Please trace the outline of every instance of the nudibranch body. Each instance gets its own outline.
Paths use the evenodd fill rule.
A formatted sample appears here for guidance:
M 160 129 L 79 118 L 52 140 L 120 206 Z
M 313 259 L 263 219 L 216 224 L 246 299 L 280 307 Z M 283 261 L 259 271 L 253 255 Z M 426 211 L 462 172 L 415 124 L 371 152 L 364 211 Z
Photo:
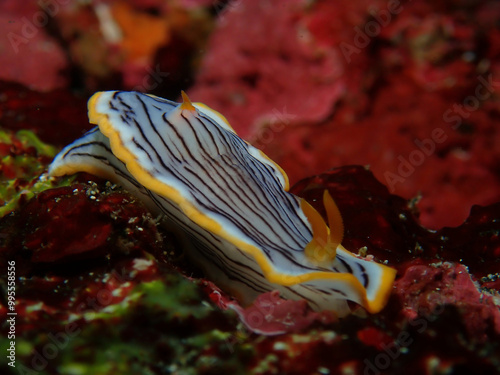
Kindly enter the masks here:
M 314 310 L 335 310 L 340 317 L 348 313 L 347 300 L 354 301 L 373 313 L 382 310 L 391 291 L 395 273 L 394 269 L 355 256 L 341 246 L 342 223 L 334 202 L 326 191 L 324 198 L 330 224 L 330 229 L 318 213 L 302 199 L 288 192 L 288 178 L 282 169 L 260 151 L 238 137 L 224 117 L 201 103 L 191 103 L 185 94 L 181 104 L 147 94 L 114 91 L 96 93 L 89 101 L 89 122 L 99 125 L 58 153 L 49 169 L 49 174 L 56 176 L 83 171 L 103 177 L 120 184 L 143 201 L 153 212 L 165 214 L 170 225 L 180 229 L 191 242 L 186 248 L 187 255 L 203 269 L 211 280 L 236 296 L 244 303 L 250 303 L 258 294 L 278 289 L 283 297 L 291 299 L 306 299 Z

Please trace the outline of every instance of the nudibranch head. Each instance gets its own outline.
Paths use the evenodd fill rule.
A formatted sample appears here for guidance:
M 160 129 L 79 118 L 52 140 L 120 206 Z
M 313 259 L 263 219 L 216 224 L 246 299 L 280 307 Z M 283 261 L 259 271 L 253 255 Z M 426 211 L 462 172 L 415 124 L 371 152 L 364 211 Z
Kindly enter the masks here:
M 98 92 L 89 101 L 89 120 L 98 126 L 61 151 L 50 166 L 49 173 L 54 176 L 84 171 L 102 176 L 122 185 L 146 203 L 151 210 L 165 214 L 171 226 L 176 227 L 191 241 L 185 252 L 206 271 L 207 276 L 220 286 L 240 297 L 243 302 L 251 302 L 258 294 L 277 289 L 286 298 L 307 300 L 315 310 L 331 309 L 344 316 L 349 310 L 346 301 L 354 301 L 373 313 L 382 309 L 391 291 L 396 270 L 358 257 L 341 247 L 343 228 L 341 216 L 330 194 L 326 190 L 323 198 L 328 220 L 328 226 L 319 213 L 304 200 L 288 192 L 288 178 L 280 167 L 260 151 L 238 137 L 223 115 L 200 103 L 192 103 L 184 92 L 181 104 L 157 97 L 133 92 Z

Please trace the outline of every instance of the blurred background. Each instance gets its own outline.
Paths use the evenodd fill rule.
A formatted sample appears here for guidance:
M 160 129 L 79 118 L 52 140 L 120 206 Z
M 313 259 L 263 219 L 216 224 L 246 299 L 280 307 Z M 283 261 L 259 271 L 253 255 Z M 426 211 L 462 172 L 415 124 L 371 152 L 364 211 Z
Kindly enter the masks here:
M 193 101 L 202 102 L 222 113 L 241 136 L 260 148 L 285 169 L 292 183 L 337 166 L 357 164 L 367 166 L 391 192 L 410 200 L 418 206 L 422 225 L 433 229 L 461 224 L 474 204 L 486 205 L 500 200 L 500 138 L 498 127 L 500 116 L 500 2 L 464 0 L 415 1 L 379 0 L 324 1 L 317 0 L 1 0 L 0 8 L 0 127 L 12 130 L 31 129 L 45 142 L 60 148 L 75 139 L 92 126 L 87 122 L 86 101 L 91 94 L 100 90 L 135 90 L 177 100 L 184 89 Z

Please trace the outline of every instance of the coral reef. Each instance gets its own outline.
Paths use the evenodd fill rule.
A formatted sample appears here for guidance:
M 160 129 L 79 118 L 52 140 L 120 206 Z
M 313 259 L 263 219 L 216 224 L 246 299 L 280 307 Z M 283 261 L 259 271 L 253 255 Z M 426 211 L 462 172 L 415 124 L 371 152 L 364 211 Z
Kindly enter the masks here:
M 388 186 L 392 192 L 409 199 L 419 195 L 420 221 L 429 228 L 458 225 L 466 218 L 472 204 L 488 204 L 499 200 L 500 185 L 498 177 L 498 133 L 496 123 L 499 117 L 499 69 L 498 30 L 494 24 L 500 17 L 500 8 L 495 1 L 463 2 L 458 8 L 455 2 L 353 1 L 348 3 L 331 1 L 311 2 L 282 0 L 274 7 L 266 6 L 267 1 L 235 1 L 224 14 L 224 21 L 213 34 L 195 85 L 188 92 L 191 96 L 224 113 L 235 128 L 283 166 L 293 181 L 338 166 L 349 164 L 369 165 L 377 178 Z
M 0 47 L 3 51 L 0 60 L 4 68 L 0 74 L 0 79 L 19 83 L 38 91 L 47 91 L 70 86 L 75 89 L 93 91 L 99 88 L 119 86 L 123 88 L 149 92 L 167 86 L 169 95 L 178 95 L 179 89 L 186 87 L 186 78 L 195 59 L 194 52 L 203 47 L 214 24 L 205 1 L 188 1 L 186 5 L 176 0 L 160 1 L 134 1 L 116 0 L 84 2 L 60 0 L 28 0 L 22 3 L 11 0 L 5 0 L 0 5 L 2 15 Z
M 57 40 L 47 29 L 51 20 L 52 8 L 48 12 L 41 8 L 35 0 L 19 2 L 13 1 L 3 1 L 0 5 L 0 51 L 0 63 L 2 67 L 0 74 L 0 80 L 6 80 L 21 83 L 27 87 L 40 91 L 50 91 L 57 88 L 62 88 L 68 86 L 68 78 L 62 72 L 70 67 L 63 48 Z
M 339 321 L 327 313 L 313 313 L 303 301 L 284 301 L 274 293 L 263 294 L 252 306 L 244 308 L 206 279 L 182 257 L 182 248 L 174 235 L 159 229 L 155 220 L 135 199 L 112 184 L 81 174 L 72 185 L 43 191 L 0 221 L 1 263 L 14 260 L 20 276 L 16 293 L 18 367 L 46 374 L 76 371 L 83 373 L 153 373 L 220 374 L 229 373 L 278 374 L 357 373 L 426 374 L 462 373 L 475 370 L 484 373 L 499 371 L 500 311 L 498 307 L 498 257 L 500 222 L 498 205 L 475 207 L 467 222 L 460 227 L 431 231 L 419 226 L 405 199 L 393 195 L 363 167 L 344 167 L 304 180 L 292 189 L 319 209 L 323 190 L 327 189 L 335 198 L 344 217 L 346 229 L 345 247 L 376 257 L 399 270 L 388 306 L 379 314 L 368 316 L 359 308 L 353 315 Z M 2 316 L 6 314 L 6 306 L 0 306 Z M 240 318 L 246 328 L 238 324 Z
M 0 217 L 10 213 L 15 209 L 20 202 L 25 202 L 33 197 L 38 192 L 55 187 L 50 180 L 44 178 L 38 179 L 38 177 L 45 169 L 46 164 L 56 155 L 56 148 L 40 141 L 35 134 L 27 130 L 20 130 L 15 134 L 11 132 L 0 129 L 0 155 L 1 159 L 0 168 Z M 69 183 L 72 178 L 62 180 L 61 183 Z
M 86 98 L 66 90 L 55 90 L 49 93 L 42 93 L 30 90 L 15 83 L 0 81 L 0 120 L 1 128 L 16 132 L 20 130 L 32 130 L 41 140 L 61 147 L 81 135 L 92 127 L 88 122 L 86 111 Z
M 98 89 L 119 88 L 150 92 L 174 99 L 181 90 L 194 83 L 188 91 L 192 98 L 224 113 L 240 134 L 265 151 L 287 171 L 293 182 L 332 167 L 350 164 L 369 165 L 377 178 L 389 187 L 391 192 L 408 199 L 419 197 L 420 221 L 430 229 L 458 225 L 467 217 L 472 204 L 486 205 L 499 200 L 500 183 L 498 177 L 498 133 L 494 124 L 499 115 L 499 59 L 497 22 L 500 10 L 496 1 L 462 2 L 423 2 L 360 0 L 345 3 L 277 0 L 272 8 L 266 1 L 231 0 L 201 1 L 103 1 L 87 3 L 53 0 L 44 2 L 7 0 L 1 5 L 5 19 L 2 44 L 4 65 L 1 78 L 41 90 L 69 87 L 89 94 Z M 44 43 L 47 47 L 37 52 L 32 50 Z

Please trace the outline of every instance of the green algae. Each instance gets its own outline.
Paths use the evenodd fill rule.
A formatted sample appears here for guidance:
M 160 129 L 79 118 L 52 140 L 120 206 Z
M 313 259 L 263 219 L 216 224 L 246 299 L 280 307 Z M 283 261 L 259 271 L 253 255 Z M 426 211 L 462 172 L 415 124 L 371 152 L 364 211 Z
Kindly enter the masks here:
M 82 314 L 83 319 L 70 323 L 78 325 L 77 333 L 58 348 L 57 355 L 50 359 L 43 357 L 47 347 L 54 343 L 50 337 L 64 331 L 68 323 L 61 322 L 60 332 L 44 333 L 38 332 L 34 338 L 32 333 L 26 333 L 30 338 L 21 337 L 17 339 L 18 345 L 24 345 L 24 349 L 17 351 L 17 366 L 20 373 L 45 375 L 52 374 L 84 375 L 97 374 L 103 375 L 120 374 L 181 374 L 185 375 L 206 374 L 245 374 L 249 363 L 255 355 L 253 347 L 245 342 L 246 334 L 239 333 L 240 340 L 234 340 L 237 329 L 235 313 L 222 312 L 212 305 L 202 300 L 199 287 L 194 283 L 179 275 L 169 274 L 162 279 L 136 285 L 120 308 L 108 313 L 98 312 L 89 323 Z M 227 329 L 228 324 L 233 327 L 234 331 Z
M 33 132 L 26 130 L 21 130 L 15 133 L 0 129 L 0 163 L 1 167 L 0 172 L 0 217 L 7 215 L 17 209 L 21 200 L 26 201 L 32 198 L 38 193 L 47 189 L 69 185 L 74 180 L 74 176 L 66 177 L 58 179 L 50 178 L 43 174 L 46 169 L 48 164 L 57 153 L 57 148 L 41 141 Z
M 166 273 L 158 280 L 141 283 L 135 286 L 121 302 L 96 310 L 91 308 L 77 313 L 73 312 L 57 317 L 58 323 L 48 332 L 44 329 L 36 329 L 16 334 L 16 366 L 13 373 L 33 375 L 66 374 L 70 375 L 153 374 L 180 374 L 184 375 L 207 374 L 247 374 L 256 357 L 256 348 L 249 341 L 249 334 L 242 329 L 234 312 L 220 310 L 207 300 L 201 291 L 200 285 L 177 274 Z M 0 217 L 7 215 L 43 190 L 70 185 L 75 177 L 49 178 L 45 172 L 48 165 L 57 152 L 56 148 L 43 142 L 32 132 L 24 130 L 14 133 L 0 129 L 0 155 L 2 166 L 0 173 Z M 5 336 L 0 339 L 0 347 L 8 347 L 9 341 Z M 74 335 L 68 335 L 66 329 L 71 326 L 76 327 Z M 54 337 L 67 337 L 63 343 L 54 341 Z M 47 315 L 43 318 L 53 321 L 54 317 Z M 0 364 L 0 372 L 8 368 Z M 24 313 L 31 314 L 29 308 Z
M 206 300 L 197 284 L 177 274 L 166 273 L 158 280 L 137 284 L 120 303 L 112 304 L 100 309 L 93 309 L 89 305 L 87 310 L 58 315 L 55 326 L 51 314 L 43 318 L 51 321 L 51 331 L 35 329 L 16 334 L 16 369 L 0 366 L 0 372 L 7 369 L 19 374 L 39 375 L 58 374 L 80 375 L 93 374 L 187 374 L 244 374 L 248 363 L 253 357 L 255 349 L 240 338 L 245 335 L 237 329 L 237 318 L 233 312 L 222 312 Z M 32 132 L 24 130 L 14 133 L 0 129 L 0 157 L 2 165 L 0 172 L 0 217 L 7 215 L 43 190 L 70 185 L 75 177 L 51 178 L 45 174 L 48 165 L 57 152 L 56 148 L 43 142 Z M 10 343 L 4 335 L 0 340 L 0 347 L 7 347 Z M 75 327 L 73 336 L 67 333 L 68 327 Z M 54 341 L 54 337 L 65 337 L 62 343 Z M 29 315 L 33 313 L 28 309 L 24 312 Z
M 191 282 L 184 282 L 177 284 L 177 288 L 167 290 L 167 286 L 162 283 L 145 283 L 138 286 L 137 291 L 142 293 L 148 305 L 156 307 L 163 310 L 167 313 L 169 318 L 185 319 L 190 316 L 200 319 L 205 317 L 215 309 L 212 305 L 205 303 L 200 303 L 199 298 L 199 292 L 196 286 Z
M 36 136 L 36 134 L 31 131 L 27 130 L 19 130 L 16 134 L 17 139 L 27 148 L 30 147 L 34 147 L 36 151 L 39 156 L 46 156 L 52 158 L 57 154 L 58 150 L 55 146 L 50 145 L 43 142 Z

